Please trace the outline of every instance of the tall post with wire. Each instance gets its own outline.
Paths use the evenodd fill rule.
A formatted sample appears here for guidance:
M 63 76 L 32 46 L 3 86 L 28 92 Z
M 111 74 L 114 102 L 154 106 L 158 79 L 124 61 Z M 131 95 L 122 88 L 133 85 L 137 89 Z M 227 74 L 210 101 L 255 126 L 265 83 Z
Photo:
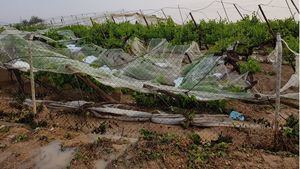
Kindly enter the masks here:
M 32 98 L 33 112 L 35 116 L 37 113 L 36 105 L 35 90 L 34 74 L 33 71 L 33 65 L 32 50 L 32 43 L 34 35 L 35 34 L 31 34 L 29 38 L 29 49 L 28 47 L 29 56 L 30 72 L 30 78 L 31 90 Z
M 274 140 L 275 146 L 277 146 L 278 140 L 278 127 L 279 129 L 278 123 L 278 119 L 280 112 L 280 97 L 281 79 L 281 74 L 282 56 L 282 46 L 281 37 L 279 33 L 277 34 L 277 38 L 276 45 L 277 51 L 276 56 L 277 54 L 276 71 L 276 105 L 275 109 L 274 124 Z

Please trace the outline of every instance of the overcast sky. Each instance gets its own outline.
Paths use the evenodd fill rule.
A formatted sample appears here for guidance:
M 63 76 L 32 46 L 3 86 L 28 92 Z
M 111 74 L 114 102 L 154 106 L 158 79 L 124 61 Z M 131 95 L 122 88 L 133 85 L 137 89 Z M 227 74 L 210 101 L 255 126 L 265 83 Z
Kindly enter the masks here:
M 22 19 L 26 19 L 33 15 L 45 18 L 60 16 L 73 15 L 83 13 L 95 12 L 99 13 L 109 11 L 127 10 L 152 9 L 159 9 L 165 7 L 184 7 L 192 9 L 196 9 L 203 8 L 215 0 L 1 0 L 0 11 L 0 23 L 18 22 Z M 239 4 L 241 12 L 244 14 L 251 13 L 246 10 L 257 10 L 257 5 L 261 3 L 266 4 L 270 3 L 271 6 L 263 6 L 267 16 L 271 18 L 283 18 L 291 16 L 291 15 L 284 0 L 224 0 L 224 2 L 231 2 Z M 216 2 L 200 12 L 195 12 L 196 19 L 211 18 L 209 19 L 218 18 L 218 13 L 223 17 L 225 17 L 225 13 L 220 2 Z M 239 18 L 239 16 L 232 4 L 224 4 L 230 20 L 235 20 Z M 177 20 L 181 20 L 178 9 L 165 9 L 165 14 L 174 16 Z M 182 9 L 182 14 L 184 18 L 188 14 L 187 10 Z M 297 12 L 290 2 L 290 4 L 293 13 Z M 297 6 L 299 6 L 299 0 L 294 0 Z

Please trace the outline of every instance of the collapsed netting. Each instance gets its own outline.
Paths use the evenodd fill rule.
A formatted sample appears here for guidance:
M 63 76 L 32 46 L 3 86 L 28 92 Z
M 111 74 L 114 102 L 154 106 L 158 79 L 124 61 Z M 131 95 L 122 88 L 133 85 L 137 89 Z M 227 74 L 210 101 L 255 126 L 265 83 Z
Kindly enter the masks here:
M 159 91 L 164 91 L 175 94 L 182 94 L 193 95 L 199 100 L 215 100 L 231 98 L 240 99 L 255 99 L 253 92 L 241 90 L 249 85 L 247 81 L 247 73 L 241 75 L 227 68 L 224 64 L 224 56 L 209 56 L 201 54 L 198 44 L 194 42 L 189 45 L 172 45 L 164 39 L 153 39 L 147 44 L 136 38 L 127 41 L 127 45 L 130 51 L 130 54 L 121 49 L 105 49 L 93 44 L 89 44 L 78 46 L 63 40 L 60 43 L 65 45 L 65 48 L 55 48 L 47 44 L 57 42 L 41 35 L 36 35 L 33 41 L 28 41 L 29 32 L 22 32 L 8 29 L 0 34 L 0 67 L 7 69 L 16 69 L 27 72 L 29 69 L 29 54 L 32 54 L 34 71 L 41 71 L 58 73 L 63 74 L 83 74 L 88 75 L 103 84 L 116 88 L 128 88 L 139 92 L 152 93 Z M 77 38 L 69 31 L 60 33 L 66 36 L 66 39 L 73 40 Z

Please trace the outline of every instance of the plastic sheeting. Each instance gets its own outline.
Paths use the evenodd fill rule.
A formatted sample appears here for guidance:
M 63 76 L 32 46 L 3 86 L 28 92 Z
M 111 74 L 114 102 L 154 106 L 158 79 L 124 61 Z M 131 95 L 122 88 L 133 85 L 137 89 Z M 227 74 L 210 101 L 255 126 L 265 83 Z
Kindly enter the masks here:
M 12 66 L 15 61 L 22 61 L 28 63 L 29 53 L 29 46 L 33 59 L 33 66 L 36 71 L 43 71 L 67 74 L 79 73 L 89 75 L 101 83 L 113 87 L 129 88 L 141 92 L 156 92 L 150 89 L 144 87 L 147 85 L 176 94 L 188 93 L 188 95 L 193 95 L 200 100 L 214 100 L 230 98 L 239 99 L 254 99 L 253 93 L 248 93 L 241 90 L 246 84 L 246 78 L 247 74 L 243 75 L 228 73 L 227 68 L 223 62 L 223 57 L 219 56 L 203 56 L 197 44 L 193 43 L 190 45 L 171 45 L 164 39 L 152 39 L 147 47 L 145 43 L 136 38 L 127 42 L 133 54 L 126 53 L 121 49 L 105 49 L 95 45 L 72 45 L 72 47 L 76 47 L 76 51 L 70 52 L 66 52 L 67 48 L 54 48 L 41 41 L 33 41 L 31 47 L 29 42 L 26 38 L 26 33 L 17 32 L 11 33 L 4 31 L 0 36 L 0 66 L 7 68 L 11 68 L 22 69 Z

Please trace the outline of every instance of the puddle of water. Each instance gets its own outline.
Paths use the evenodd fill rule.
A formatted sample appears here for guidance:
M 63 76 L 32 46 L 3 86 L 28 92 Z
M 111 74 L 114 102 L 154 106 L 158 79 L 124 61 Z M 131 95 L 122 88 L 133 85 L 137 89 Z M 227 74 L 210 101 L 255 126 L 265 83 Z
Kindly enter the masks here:
M 98 169 L 105 169 L 106 167 L 109 163 L 110 162 L 102 159 L 98 159 L 100 160 L 96 160 L 95 163 L 95 168 Z
M 64 149 L 62 152 L 61 147 L 61 143 L 58 141 L 53 141 L 46 146 L 41 148 L 40 152 L 36 158 L 35 159 L 36 169 L 63 169 L 67 167 L 70 163 L 72 159 L 75 152 L 75 148 L 70 148 Z

